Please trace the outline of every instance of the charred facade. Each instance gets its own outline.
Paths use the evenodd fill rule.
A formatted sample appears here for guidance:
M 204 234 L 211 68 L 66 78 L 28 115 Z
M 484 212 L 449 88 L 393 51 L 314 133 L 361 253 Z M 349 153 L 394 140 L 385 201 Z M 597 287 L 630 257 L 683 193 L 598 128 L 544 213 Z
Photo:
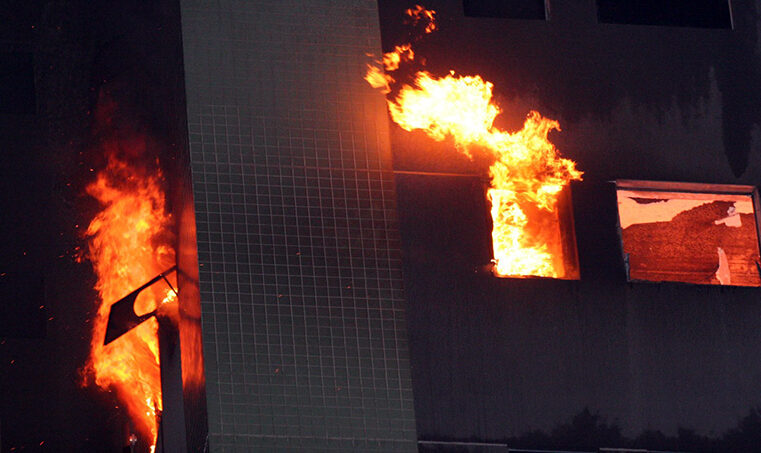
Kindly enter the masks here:
M 558 120 L 562 129 L 549 137 L 584 173 L 584 179 L 571 185 L 580 270 L 579 281 L 495 279 L 481 268 L 489 260 L 489 222 L 478 179 L 418 176 L 413 173 L 480 173 L 484 165 L 455 157 L 449 148 L 392 126 L 393 169 L 408 172 L 397 179 L 413 382 L 419 440 L 493 442 L 514 447 L 584 449 L 622 446 L 681 451 L 752 451 L 751 442 L 742 447 L 731 446 L 743 423 L 753 420 L 757 404 L 759 290 L 666 283 L 627 282 L 613 181 L 623 179 L 759 185 L 759 111 L 751 99 L 759 83 L 758 2 L 731 2 L 732 19 L 704 25 L 689 20 L 694 5 L 708 2 L 680 2 L 682 22 L 641 24 L 648 18 L 622 13 L 612 25 L 605 15 L 612 2 L 549 1 L 546 19 L 520 20 L 501 13 L 468 16 L 460 0 L 428 3 L 442 18 L 440 31 L 418 42 L 416 52 L 427 59 L 426 69 L 436 74 L 478 74 L 492 82 L 504 111 L 498 121 L 516 130 L 531 109 Z M 405 2 L 380 1 L 380 12 L 384 51 L 408 37 L 400 12 Z M 708 278 L 721 266 L 714 248 L 715 269 L 708 269 Z M 726 205 L 712 222 L 726 216 Z

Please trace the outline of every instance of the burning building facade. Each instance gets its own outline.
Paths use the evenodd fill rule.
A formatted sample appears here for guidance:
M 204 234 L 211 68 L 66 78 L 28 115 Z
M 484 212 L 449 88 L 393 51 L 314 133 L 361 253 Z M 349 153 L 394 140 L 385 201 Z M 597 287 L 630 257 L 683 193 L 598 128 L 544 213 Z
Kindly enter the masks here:
M 674 2 L 680 6 L 652 17 L 655 2 L 638 3 L 638 8 L 623 11 L 602 0 L 591 2 L 436 2 L 426 5 L 436 10 L 440 28 L 415 45 L 416 57 L 425 56 L 427 70 L 434 74 L 476 74 L 491 82 L 503 111 L 494 124 L 516 132 L 531 109 L 559 122 L 561 129 L 548 137 L 584 173 L 582 181 L 571 182 L 571 206 L 580 271 L 578 280 L 536 279 L 497 279 L 480 267 L 491 258 L 489 209 L 483 180 L 466 174 L 483 175 L 484 163 L 454 156 L 451 143 L 436 144 L 419 134 L 391 127 L 400 219 L 413 381 L 419 439 L 433 451 L 453 442 L 488 442 L 515 447 L 593 450 L 599 447 L 631 447 L 678 451 L 753 451 L 752 443 L 738 444 L 744 424 L 755 417 L 757 358 L 758 289 L 720 285 L 720 279 L 739 286 L 756 282 L 757 225 L 747 213 L 737 227 L 726 227 L 726 219 L 743 217 L 741 203 L 730 201 L 732 190 L 745 190 L 744 200 L 752 199 L 748 189 L 722 185 L 759 185 L 758 111 L 738 87 L 757 92 L 758 62 L 743 66 L 741 54 L 758 56 L 758 2 L 732 2 L 731 21 L 728 2 Z M 643 190 L 628 199 L 634 206 L 651 208 L 668 200 L 664 191 L 687 192 L 671 198 L 698 199 L 701 191 L 712 191 L 710 203 L 673 217 L 623 228 L 616 194 L 635 187 Z M 399 15 L 404 2 L 381 1 L 380 13 L 384 50 L 389 51 L 409 35 Z M 728 252 L 733 237 L 747 227 L 743 251 Z M 711 23 L 699 8 L 717 8 Z M 731 268 L 732 280 L 720 271 Z
M 179 294 L 175 344 L 162 368 L 161 404 L 146 402 L 155 426 L 141 427 L 129 405 L 108 394 L 100 396 L 116 418 L 100 422 L 109 442 L 122 445 L 137 430 L 144 448 L 157 436 L 160 450 L 223 451 L 277 450 L 406 451 L 449 448 L 452 442 L 571 449 L 630 446 L 689 451 L 715 450 L 746 439 L 739 421 L 760 405 L 761 295 L 752 268 L 759 250 L 752 188 L 761 182 L 758 92 L 761 82 L 757 17 L 761 4 L 754 0 L 734 1 L 711 21 L 693 16 L 688 4 L 722 4 L 691 1 L 665 15 L 615 9 L 608 1 L 492 2 L 439 0 L 420 8 L 403 1 L 263 2 L 179 0 L 146 7 L 128 2 L 118 7 L 42 2 L 39 35 L 30 47 L 38 99 L 37 118 L 46 125 L 46 146 L 69 157 L 88 149 L 72 179 L 80 193 L 104 193 L 92 185 L 112 164 L 88 137 L 99 120 L 88 120 L 108 93 L 128 123 L 112 123 L 118 137 L 151 137 L 151 156 L 131 157 L 152 184 L 162 178 L 166 198 L 150 203 L 171 233 L 150 244 L 174 243 L 174 251 L 140 250 L 160 260 L 122 283 L 123 294 L 176 263 Z M 368 63 L 408 42 L 393 78 L 414 88 L 417 69 L 442 79 L 452 72 L 477 76 L 500 106 L 481 135 L 512 140 L 526 123 L 542 124 L 540 148 L 564 164 L 565 188 L 548 231 L 562 239 L 554 252 L 561 272 L 499 271 L 519 259 L 495 256 L 495 190 L 514 191 L 515 186 L 495 184 L 495 161 L 492 156 L 463 146 L 446 133 L 437 138 L 390 118 L 384 96 L 364 81 Z M 24 401 L 5 394 L 1 415 L 2 449 L 92 448 L 74 437 L 94 434 L 78 426 L 69 437 L 38 439 L 21 428 Z M 72 280 L 94 283 L 74 291 L 80 300 L 120 298 L 102 290 L 102 276 L 116 268 L 108 264 L 93 278 L 84 262 L 65 272 L 48 263 L 44 297 L 72 325 L 96 318 L 67 311 L 56 286 Z M 709 223 L 711 235 L 744 236 L 733 243 L 696 239 L 687 278 L 672 271 L 681 265 L 673 245 L 656 234 L 695 236 L 699 222 Z M 14 339 L 0 346 L 6 369 L 2 389 L 16 388 L 35 368 L 17 371 L 32 340 Z M 436 11 L 437 30 L 411 39 L 407 12 Z M 50 395 L 49 426 L 61 426 L 66 401 Z M 49 322 L 45 342 L 67 342 L 72 330 Z M 673 215 L 643 213 L 685 198 L 692 204 Z M 9 112 L 30 124 L 4 134 L 20 144 L 35 126 L 33 119 Z M 99 216 L 92 205 L 81 225 Z M 60 220 L 71 214 L 65 204 L 56 211 Z M 390 86 L 389 99 L 398 99 L 399 87 Z M 52 193 L 77 198 L 56 185 Z M 148 371 L 157 374 L 156 350 Z M 72 57 L 57 61 L 55 48 Z M 670 269 L 650 268 L 669 260 Z M 82 367 L 89 352 L 76 355 Z

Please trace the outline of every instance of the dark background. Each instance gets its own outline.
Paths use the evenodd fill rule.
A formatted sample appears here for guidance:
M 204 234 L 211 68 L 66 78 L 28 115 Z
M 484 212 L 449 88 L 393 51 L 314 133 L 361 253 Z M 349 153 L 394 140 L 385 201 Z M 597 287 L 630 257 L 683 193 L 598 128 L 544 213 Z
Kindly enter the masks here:
M 121 451 L 131 430 L 128 419 L 111 395 L 82 385 L 81 370 L 87 358 L 97 295 L 92 288 L 95 280 L 88 261 L 77 262 L 85 243 L 82 233 L 97 207 L 82 190 L 104 164 L 93 116 L 100 103 L 109 100 L 117 105 L 113 120 L 119 134 L 140 133 L 153 138 L 162 150 L 161 160 L 170 165 L 175 151 L 178 112 L 184 112 L 181 87 L 181 65 L 178 6 L 171 2 L 140 2 L 38 1 L 5 1 L 0 7 L 0 86 L 0 235 L 0 370 L 0 451 Z
M 585 173 L 583 181 L 571 184 L 581 280 L 497 279 L 482 270 L 490 257 L 490 220 L 482 182 L 475 178 L 398 175 L 396 179 L 402 238 L 414 396 L 419 439 L 431 440 L 496 441 L 536 448 L 592 448 L 629 445 L 655 449 L 694 451 L 757 451 L 759 443 L 754 434 L 761 381 L 759 289 L 699 286 L 674 283 L 627 283 L 616 226 L 616 201 L 612 181 L 621 178 L 758 185 L 761 174 L 759 155 L 759 96 L 758 1 L 734 1 L 734 30 L 724 16 L 697 22 L 690 6 L 707 7 L 700 2 L 669 2 L 662 12 L 612 10 L 613 2 L 552 0 L 549 21 L 510 19 L 510 2 L 483 2 L 480 11 L 459 1 L 427 1 L 425 6 L 438 12 L 439 30 L 414 43 L 416 55 L 433 74 L 479 74 L 495 84 L 494 94 L 503 109 L 498 126 L 515 130 L 531 108 L 559 121 L 563 131 L 551 133 L 551 141 Z M 486 174 L 484 165 L 457 154 L 450 143 L 436 144 L 422 135 L 391 126 L 395 170 Z M 379 1 L 384 51 L 412 38 L 403 14 L 411 2 L 383 0 Z M 659 26 L 665 16 L 674 26 Z M 517 7 L 517 18 L 529 14 Z

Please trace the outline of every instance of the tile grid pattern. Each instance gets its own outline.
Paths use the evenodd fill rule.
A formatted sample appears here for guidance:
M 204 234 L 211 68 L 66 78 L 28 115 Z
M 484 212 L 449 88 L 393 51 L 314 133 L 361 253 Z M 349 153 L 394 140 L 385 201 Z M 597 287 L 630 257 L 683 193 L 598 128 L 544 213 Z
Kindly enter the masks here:
M 414 418 L 401 279 L 401 268 L 386 114 L 382 97 L 361 79 L 369 53 L 380 53 L 377 7 L 375 1 L 247 2 L 228 0 L 214 3 L 181 1 L 192 175 L 196 211 L 210 440 L 211 451 L 248 451 L 252 448 L 352 451 L 416 451 Z

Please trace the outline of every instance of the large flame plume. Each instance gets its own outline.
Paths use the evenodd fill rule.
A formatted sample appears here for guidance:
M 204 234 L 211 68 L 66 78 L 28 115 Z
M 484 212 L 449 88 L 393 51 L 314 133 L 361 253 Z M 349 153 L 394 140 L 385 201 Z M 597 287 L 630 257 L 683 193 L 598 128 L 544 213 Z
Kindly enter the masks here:
M 491 204 L 494 271 L 498 276 L 529 276 L 566 277 L 568 273 L 564 264 L 562 241 L 557 209 L 560 192 L 573 180 L 580 180 L 582 175 L 573 161 L 560 157 L 558 150 L 548 139 L 549 131 L 560 129 L 558 122 L 543 117 L 535 111 L 530 112 L 521 130 L 514 132 L 503 131 L 493 125 L 501 110 L 492 98 L 493 85 L 478 76 L 460 76 L 453 72 L 443 77 L 437 77 L 427 72 L 416 72 L 413 83 L 403 85 L 394 96 L 387 101 L 390 114 L 394 122 L 407 131 L 420 130 L 436 141 L 453 140 L 456 149 L 470 157 L 474 151 L 485 153 L 494 160 L 489 169 L 491 184 L 487 196 Z M 380 79 L 372 71 L 378 67 L 370 65 L 366 79 L 375 87 L 389 93 L 395 80 L 387 73 L 397 69 L 399 60 L 412 60 L 414 53 L 407 43 L 384 55 L 384 78 Z M 434 15 L 432 11 L 427 17 L 433 22 Z M 387 60 L 397 64 L 387 64 Z
M 97 278 L 96 288 L 100 301 L 94 322 L 90 356 L 84 372 L 89 382 L 93 382 L 103 390 L 112 391 L 127 410 L 138 432 L 155 447 L 158 431 L 158 417 L 162 409 L 158 340 L 158 321 L 153 317 L 107 345 L 103 345 L 110 305 L 173 265 L 175 261 L 171 226 L 173 218 L 167 213 L 161 173 L 136 163 L 135 157 L 145 153 L 146 140 L 134 139 L 129 141 L 112 140 L 103 145 L 103 152 L 108 156 L 108 164 L 86 188 L 87 193 L 96 199 L 102 208 L 87 227 L 88 254 Z M 140 293 L 135 303 L 135 312 L 140 314 L 151 312 L 161 304 L 175 300 L 176 294 L 164 285 L 156 284 Z

